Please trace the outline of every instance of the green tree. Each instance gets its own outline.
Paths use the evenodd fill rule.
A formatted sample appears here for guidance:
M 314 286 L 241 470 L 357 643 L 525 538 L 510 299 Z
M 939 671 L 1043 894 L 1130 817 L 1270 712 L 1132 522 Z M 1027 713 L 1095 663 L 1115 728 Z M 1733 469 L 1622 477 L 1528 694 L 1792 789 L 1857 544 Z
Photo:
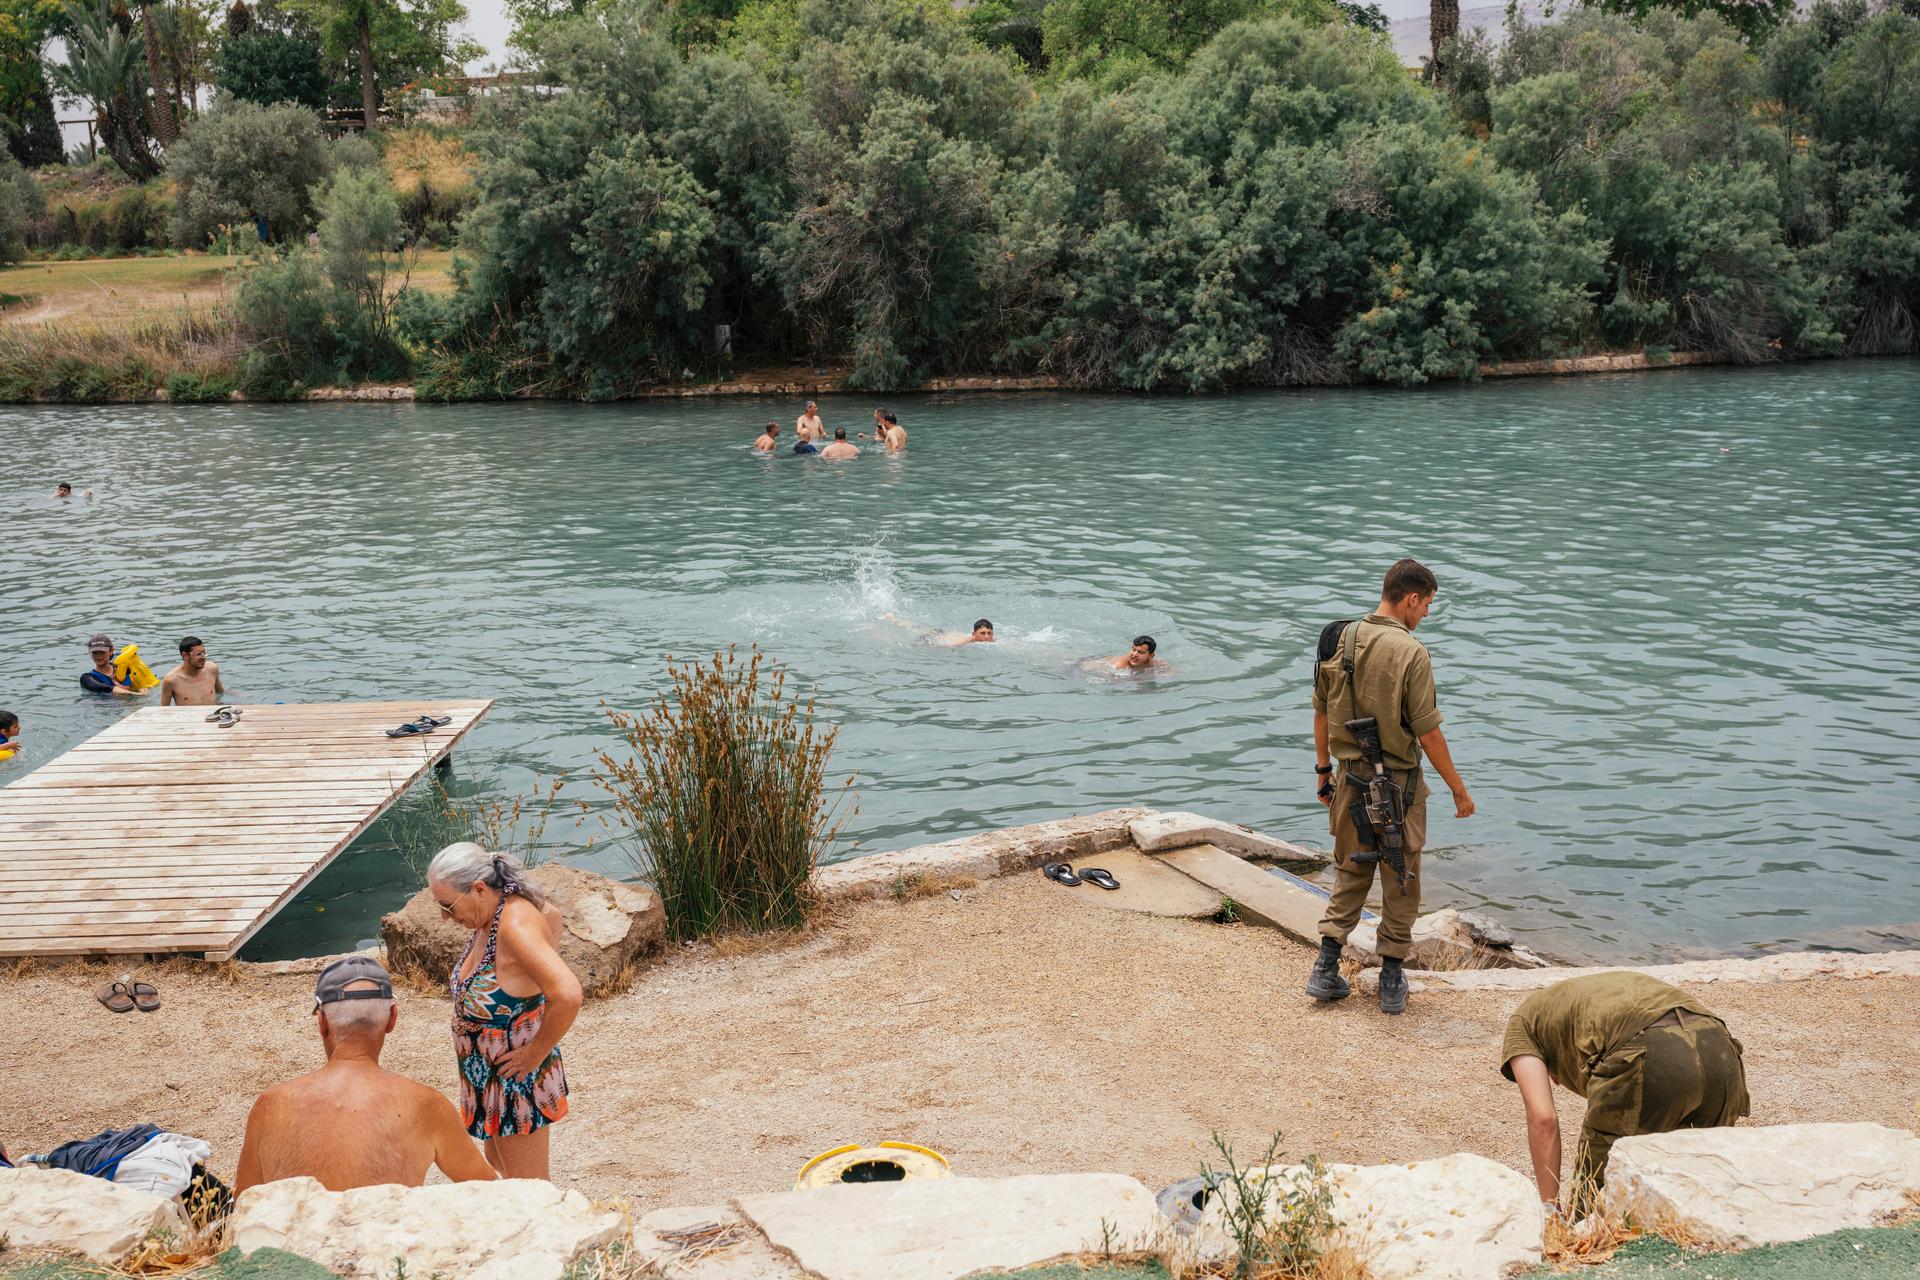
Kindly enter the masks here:
M 57 10 L 50 0 L 0 0 L 0 132 L 12 157 L 29 168 L 60 162 L 64 152 L 53 110 L 53 97 L 41 59 L 41 50 L 51 25 L 57 20 Z
M 319 111 L 327 105 L 329 79 L 319 46 L 300 36 L 255 28 L 223 42 L 217 59 L 215 83 L 220 89 L 238 99 L 264 105 L 291 103 Z
M 419 80 L 460 73 L 461 65 L 485 52 L 478 45 L 457 35 L 455 29 L 469 16 L 460 0 L 285 0 L 288 11 L 313 25 L 328 63 L 337 77 L 332 93 L 337 96 L 344 90 L 357 95 L 365 126 L 370 132 L 379 128 L 378 113 L 382 97 Z
M 1043 46 L 1048 63 L 1059 73 L 1090 78 L 1110 87 L 1127 83 L 1144 74 L 1178 69 L 1201 48 L 1231 24 L 1253 17 L 1290 14 L 1315 23 L 1327 23 L 1345 16 L 1334 0 L 1050 0 L 1042 16 Z
M 172 173 L 179 183 L 179 196 L 169 229 L 174 244 L 184 247 L 202 246 L 223 226 L 264 222 L 267 238 L 278 239 L 304 232 L 311 218 L 313 184 L 330 172 L 330 151 L 313 112 L 293 105 L 266 106 L 234 100 L 209 113 L 189 129 L 170 154 Z

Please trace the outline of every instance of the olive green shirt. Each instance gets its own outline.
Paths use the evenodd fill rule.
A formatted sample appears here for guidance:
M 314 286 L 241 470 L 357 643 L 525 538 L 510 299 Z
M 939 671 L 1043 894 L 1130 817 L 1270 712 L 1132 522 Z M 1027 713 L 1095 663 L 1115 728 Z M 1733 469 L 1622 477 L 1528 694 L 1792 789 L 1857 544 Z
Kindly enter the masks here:
M 1535 993 L 1522 1002 L 1510 1018 L 1500 1052 L 1501 1072 L 1512 1080 L 1511 1059 L 1520 1056 L 1540 1057 L 1557 1082 L 1585 1098 L 1591 1069 L 1663 1015 L 1676 1008 L 1718 1020 L 1716 1015 L 1677 987 L 1642 974 L 1620 971 L 1571 978 Z
M 1418 738 L 1441 725 L 1430 658 L 1424 645 L 1397 619 L 1376 613 L 1348 626 L 1360 628 L 1355 641 L 1355 675 L 1350 699 L 1342 658 L 1345 638 L 1329 660 L 1317 664 L 1312 702 L 1315 711 L 1329 715 L 1329 747 L 1334 759 L 1351 763 L 1363 758 L 1357 740 L 1345 727 L 1347 719 L 1373 716 L 1379 724 L 1383 756 L 1389 768 L 1404 771 L 1419 767 L 1421 756 Z

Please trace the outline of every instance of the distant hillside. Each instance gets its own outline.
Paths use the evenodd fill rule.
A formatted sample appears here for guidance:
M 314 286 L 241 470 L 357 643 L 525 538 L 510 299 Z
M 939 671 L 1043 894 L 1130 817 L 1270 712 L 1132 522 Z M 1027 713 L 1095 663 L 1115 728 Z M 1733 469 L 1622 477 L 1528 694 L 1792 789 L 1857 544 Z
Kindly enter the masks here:
M 1396 53 L 1405 66 L 1418 66 L 1430 53 L 1431 38 L 1428 15 L 1422 15 L 1391 22 L 1389 30 Z M 1461 27 L 1489 30 L 1498 44 L 1504 37 L 1507 9 L 1505 4 L 1461 10 Z M 1529 0 L 1520 6 L 1520 11 L 1529 22 L 1541 21 L 1543 7 L 1535 0 Z

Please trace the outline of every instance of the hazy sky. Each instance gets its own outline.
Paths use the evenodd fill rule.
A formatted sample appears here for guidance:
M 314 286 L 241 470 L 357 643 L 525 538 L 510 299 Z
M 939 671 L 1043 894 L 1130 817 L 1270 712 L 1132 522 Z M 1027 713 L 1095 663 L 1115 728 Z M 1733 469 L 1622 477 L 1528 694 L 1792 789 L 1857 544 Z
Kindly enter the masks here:
M 470 73 L 479 74 L 488 62 L 499 62 L 506 57 L 506 40 L 511 25 L 505 14 L 502 0 L 464 0 L 471 14 L 465 29 L 478 42 L 488 49 L 488 57 L 468 67 Z M 1382 9 L 1391 20 L 1421 15 L 1428 11 L 1428 0 L 1379 0 Z M 1484 0 L 1467 0 L 1463 7 L 1469 7 Z

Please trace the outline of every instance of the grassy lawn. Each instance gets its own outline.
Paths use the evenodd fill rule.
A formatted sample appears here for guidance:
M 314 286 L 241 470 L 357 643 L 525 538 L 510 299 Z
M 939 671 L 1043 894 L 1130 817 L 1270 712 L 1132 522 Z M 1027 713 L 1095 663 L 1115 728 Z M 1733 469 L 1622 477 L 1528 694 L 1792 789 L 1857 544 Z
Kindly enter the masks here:
M 187 311 L 208 311 L 224 297 L 226 276 L 240 258 L 190 254 L 173 257 L 128 258 L 22 263 L 0 271 L 0 300 L 0 326 L 49 323 L 100 328 Z M 414 285 L 436 293 L 450 289 L 451 250 L 424 253 L 413 273 Z

